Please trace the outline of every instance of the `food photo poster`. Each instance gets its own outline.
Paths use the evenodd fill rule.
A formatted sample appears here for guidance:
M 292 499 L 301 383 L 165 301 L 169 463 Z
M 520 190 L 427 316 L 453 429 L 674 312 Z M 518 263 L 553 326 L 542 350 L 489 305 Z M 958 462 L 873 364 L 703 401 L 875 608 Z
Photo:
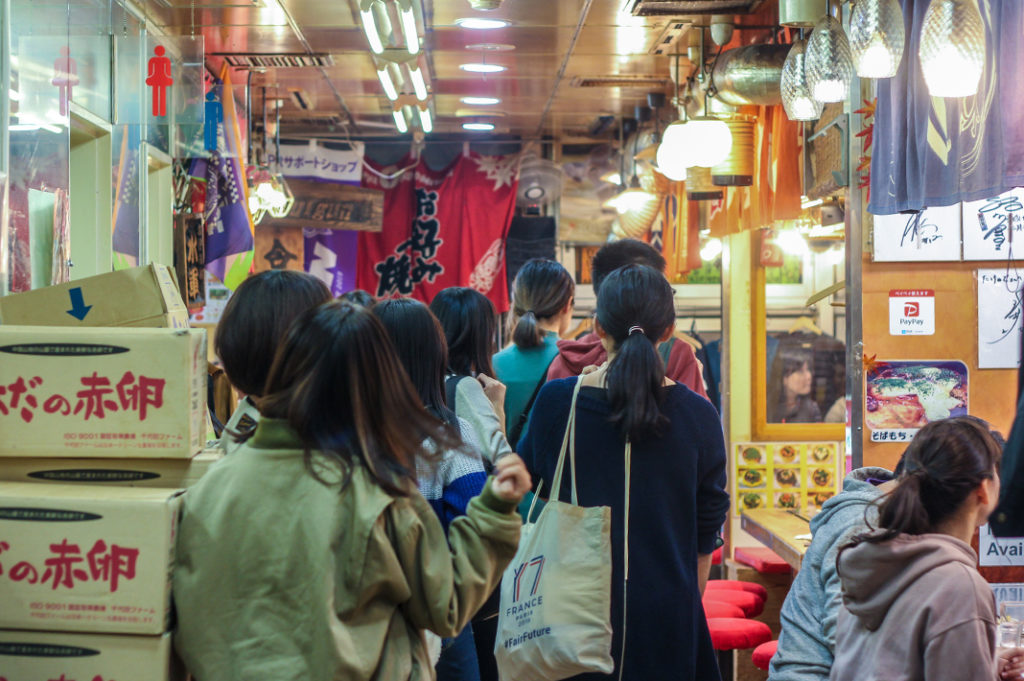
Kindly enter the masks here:
M 838 492 L 845 460 L 840 442 L 771 443 L 739 443 L 734 445 L 732 473 L 732 496 L 736 503 L 737 512 L 763 508 L 794 510 L 817 508 Z

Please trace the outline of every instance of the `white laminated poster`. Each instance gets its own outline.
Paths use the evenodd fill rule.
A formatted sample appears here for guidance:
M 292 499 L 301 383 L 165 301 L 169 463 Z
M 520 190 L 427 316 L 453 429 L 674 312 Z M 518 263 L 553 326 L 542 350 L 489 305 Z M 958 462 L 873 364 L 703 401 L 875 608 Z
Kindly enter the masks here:
M 1022 328 L 1020 294 L 1024 273 L 1014 268 L 1003 267 L 996 269 L 977 269 L 978 301 L 978 365 L 980 369 L 997 368 L 1017 368 L 1020 364 L 1020 353 Z
M 993 535 L 989 525 L 986 524 L 979 528 L 979 565 L 989 567 L 1024 566 L 1024 537 L 1006 537 L 998 538 Z
M 1016 188 L 990 199 L 963 203 L 963 259 L 967 261 L 982 260 L 1004 260 L 1024 258 L 1024 188 Z
M 961 256 L 961 208 L 958 204 L 953 206 L 928 208 L 918 213 L 913 213 L 875 216 L 873 235 L 875 262 L 939 261 L 959 261 Z

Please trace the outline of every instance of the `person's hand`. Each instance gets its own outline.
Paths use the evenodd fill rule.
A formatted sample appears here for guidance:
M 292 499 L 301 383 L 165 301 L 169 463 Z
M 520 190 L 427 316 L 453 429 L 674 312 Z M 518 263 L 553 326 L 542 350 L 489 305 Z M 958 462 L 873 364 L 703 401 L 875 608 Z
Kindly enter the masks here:
M 604 364 L 600 365 L 593 364 L 587 366 L 583 368 L 580 375 L 585 376 L 595 372 L 603 368 Z
M 491 377 L 484 374 L 478 374 L 477 379 L 483 388 L 485 394 L 491 403 L 496 407 L 500 404 L 503 408 L 506 389 L 506 385 Z
M 507 454 L 496 461 L 493 475 L 492 488 L 496 495 L 502 500 L 518 504 L 527 492 L 531 490 L 532 482 L 531 477 L 522 459 L 517 454 Z
M 1008 648 L 997 651 L 999 679 L 1019 679 L 1024 677 L 1024 648 Z

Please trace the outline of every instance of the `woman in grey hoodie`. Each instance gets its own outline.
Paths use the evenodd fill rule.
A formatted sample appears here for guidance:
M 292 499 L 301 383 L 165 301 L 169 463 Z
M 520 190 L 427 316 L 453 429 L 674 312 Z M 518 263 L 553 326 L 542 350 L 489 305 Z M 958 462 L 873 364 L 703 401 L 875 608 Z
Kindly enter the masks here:
M 996 614 L 993 591 L 976 570 L 977 556 L 969 544 L 976 528 L 985 523 L 998 500 L 1000 447 L 986 428 L 974 418 L 953 418 L 928 424 L 916 436 L 905 455 L 905 466 L 898 485 L 879 506 L 878 530 L 861 536 L 840 552 L 837 563 L 843 590 L 843 604 L 837 624 L 835 657 L 830 681 L 956 681 L 1018 678 L 1024 668 L 1024 651 L 1017 649 L 995 655 Z

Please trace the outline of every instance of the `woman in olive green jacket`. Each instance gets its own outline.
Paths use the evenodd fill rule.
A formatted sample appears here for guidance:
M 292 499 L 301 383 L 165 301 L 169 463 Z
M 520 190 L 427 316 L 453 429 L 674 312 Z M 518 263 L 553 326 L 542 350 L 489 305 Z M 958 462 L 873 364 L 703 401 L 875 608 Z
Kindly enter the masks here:
M 262 416 L 254 435 L 231 457 L 225 458 L 186 494 L 173 585 L 178 617 L 176 648 L 197 681 L 240 681 L 417 680 L 434 678 L 422 630 L 454 637 L 490 594 L 517 548 L 520 522 L 513 509 L 531 484 L 519 457 L 503 457 L 484 491 L 450 527 L 446 538 L 434 513 L 415 487 L 415 457 L 436 458 L 431 452 L 458 447 L 457 436 L 423 410 L 379 322 L 369 311 L 334 301 L 298 318 L 280 347 L 259 405 Z

